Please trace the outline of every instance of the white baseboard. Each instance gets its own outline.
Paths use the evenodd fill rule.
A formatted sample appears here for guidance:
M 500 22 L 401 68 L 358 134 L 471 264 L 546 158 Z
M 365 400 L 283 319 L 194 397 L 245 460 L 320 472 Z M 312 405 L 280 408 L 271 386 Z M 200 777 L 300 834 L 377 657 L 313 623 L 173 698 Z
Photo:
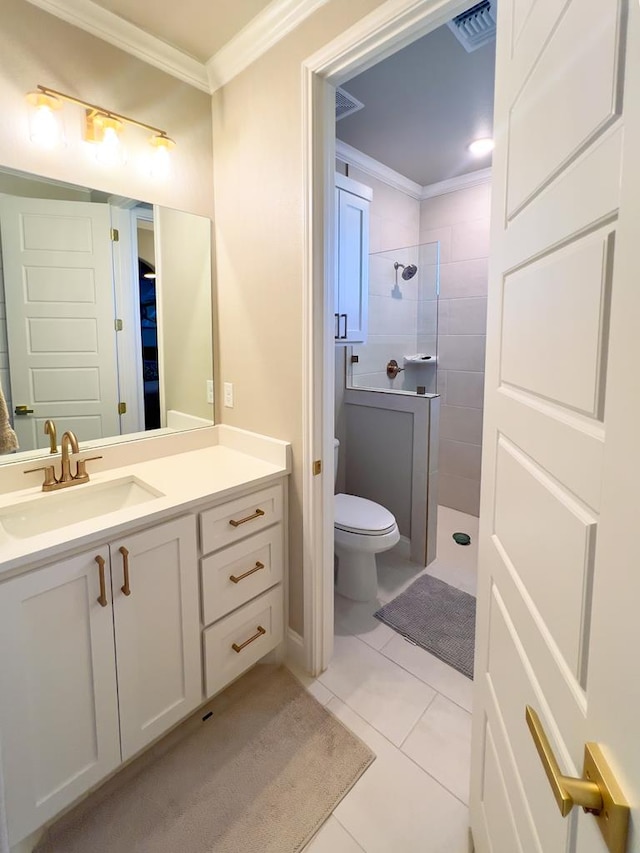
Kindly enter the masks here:
M 303 637 L 289 627 L 286 632 L 285 643 L 285 659 L 305 672 L 307 672 L 307 667 L 306 654 Z

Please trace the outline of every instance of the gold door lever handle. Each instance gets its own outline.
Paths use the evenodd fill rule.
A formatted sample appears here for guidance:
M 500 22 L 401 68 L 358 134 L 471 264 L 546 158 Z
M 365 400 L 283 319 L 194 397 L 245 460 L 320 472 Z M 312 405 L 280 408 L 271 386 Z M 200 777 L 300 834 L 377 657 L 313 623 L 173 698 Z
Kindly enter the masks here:
M 538 715 L 531 706 L 526 706 L 526 721 L 532 735 L 534 743 L 561 814 L 565 818 L 575 806 L 579 806 L 595 816 L 610 853 L 625 853 L 627 844 L 629 807 L 598 744 L 586 743 L 582 778 L 567 776 L 562 773 Z

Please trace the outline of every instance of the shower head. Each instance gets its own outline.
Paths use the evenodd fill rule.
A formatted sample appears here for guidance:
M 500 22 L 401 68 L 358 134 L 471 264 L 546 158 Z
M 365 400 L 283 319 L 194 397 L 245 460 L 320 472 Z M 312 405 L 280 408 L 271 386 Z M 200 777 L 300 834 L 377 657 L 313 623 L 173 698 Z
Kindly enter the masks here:
M 402 268 L 402 276 L 403 280 L 409 280 L 414 277 L 417 271 L 417 266 L 414 264 L 405 265 L 398 262 L 394 262 L 394 268 L 396 271 L 396 275 L 399 268 Z

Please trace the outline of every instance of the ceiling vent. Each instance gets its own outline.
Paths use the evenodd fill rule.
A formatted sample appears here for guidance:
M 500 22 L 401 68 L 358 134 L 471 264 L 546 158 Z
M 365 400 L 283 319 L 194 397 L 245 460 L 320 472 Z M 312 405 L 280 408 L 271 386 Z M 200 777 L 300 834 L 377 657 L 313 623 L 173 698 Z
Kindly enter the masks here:
M 341 88 L 336 88 L 336 100 L 335 105 L 336 121 L 341 119 L 358 111 L 364 107 L 364 104 Z
M 495 38 L 496 29 L 495 6 L 495 0 L 484 0 L 468 10 L 448 22 L 448 26 L 458 40 L 463 46 L 467 52 L 471 52 Z

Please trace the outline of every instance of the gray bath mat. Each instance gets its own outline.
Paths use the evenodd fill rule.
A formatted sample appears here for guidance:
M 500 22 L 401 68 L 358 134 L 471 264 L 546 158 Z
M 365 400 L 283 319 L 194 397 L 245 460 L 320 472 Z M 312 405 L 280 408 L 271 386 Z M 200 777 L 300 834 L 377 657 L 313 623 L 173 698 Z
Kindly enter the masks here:
M 476 601 L 475 597 L 425 573 L 406 590 L 374 614 L 377 618 L 414 643 L 427 650 L 471 679 L 473 675 Z

